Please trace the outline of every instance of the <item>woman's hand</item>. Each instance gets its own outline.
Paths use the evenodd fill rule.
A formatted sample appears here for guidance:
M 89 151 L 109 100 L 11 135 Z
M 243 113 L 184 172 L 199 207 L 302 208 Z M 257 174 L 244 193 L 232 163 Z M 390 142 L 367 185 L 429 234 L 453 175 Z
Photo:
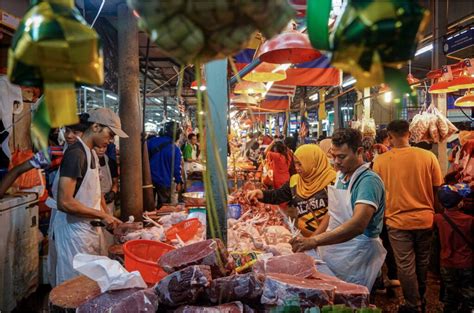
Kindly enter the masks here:
M 289 243 L 293 246 L 292 247 L 293 252 L 302 252 L 313 249 L 317 248 L 317 242 L 314 237 L 309 238 L 301 237 L 296 237 L 292 239 L 291 239 Z
M 262 190 L 257 189 L 255 190 L 254 190 L 247 192 L 246 196 L 245 196 L 247 201 L 250 202 L 257 201 L 263 199 L 263 194 Z

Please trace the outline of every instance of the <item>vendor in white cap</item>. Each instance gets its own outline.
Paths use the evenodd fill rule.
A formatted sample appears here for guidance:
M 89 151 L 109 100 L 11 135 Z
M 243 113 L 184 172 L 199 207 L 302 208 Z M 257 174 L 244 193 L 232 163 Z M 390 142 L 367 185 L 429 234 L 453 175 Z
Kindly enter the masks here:
M 129 137 L 122 131 L 119 117 L 112 110 L 105 108 L 100 108 L 88 112 L 88 127 L 81 138 L 67 149 L 61 164 L 57 203 L 58 211 L 52 227 L 55 247 L 57 252 L 56 273 L 56 285 L 79 275 L 73 268 L 73 259 L 76 254 L 83 253 L 96 255 L 105 254 L 107 250 L 101 228 L 93 225 L 92 221 L 101 221 L 111 228 L 122 221 L 115 218 L 101 207 L 101 191 L 99 175 L 99 165 L 98 158 L 93 147 L 105 147 L 113 140 L 115 135 L 124 138 Z

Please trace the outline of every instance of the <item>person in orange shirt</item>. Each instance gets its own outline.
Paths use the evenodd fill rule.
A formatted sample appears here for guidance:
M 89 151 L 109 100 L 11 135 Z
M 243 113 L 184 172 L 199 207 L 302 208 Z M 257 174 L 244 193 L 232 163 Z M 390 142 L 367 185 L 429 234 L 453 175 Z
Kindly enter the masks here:
M 437 201 L 435 197 L 438 187 L 444 182 L 438 160 L 432 152 L 409 146 L 409 122 L 402 120 L 395 120 L 390 123 L 387 128 L 392 149 L 381 155 L 375 160 L 373 170 L 383 179 L 386 190 L 387 198 L 385 216 L 390 242 L 392 246 L 397 264 L 398 274 L 405 300 L 405 304 L 399 308 L 399 312 L 417 312 L 424 311 L 424 296 L 426 289 L 426 281 L 432 238 L 432 227 Z

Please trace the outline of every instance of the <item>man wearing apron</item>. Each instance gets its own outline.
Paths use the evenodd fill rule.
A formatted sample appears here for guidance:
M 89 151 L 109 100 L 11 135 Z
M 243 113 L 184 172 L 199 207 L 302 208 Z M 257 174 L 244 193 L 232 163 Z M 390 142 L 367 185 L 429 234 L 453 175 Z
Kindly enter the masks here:
M 93 147 L 106 147 L 113 139 L 115 135 L 125 138 L 129 137 L 122 131 L 119 117 L 111 109 L 99 108 L 88 112 L 88 127 L 78 142 L 68 148 L 61 163 L 57 202 L 58 209 L 53 224 L 54 244 L 57 252 L 56 279 L 55 286 L 78 275 L 72 265 L 74 256 L 79 253 L 84 253 L 98 255 L 106 251 L 101 228 L 90 225 L 92 220 L 101 220 L 107 225 L 114 225 L 121 222 L 101 208 L 101 192 L 99 174 L 99 162 Z
M 295 252 L 305 251 L 317 248 L 323 260 L 334 274 L 339 278 L 345 281 L 366 286 L 370 291 L 385 259 L 386 252 L 379 237 L 381 231 L 385 206 L 385 193 L 383 183 L 376 173 L 371 171 L 363 159 L 362 134 L 356 129 L 339 129 L 333 135 L 331 148 L 335 166 L 338 171 L 336 186 L 328 186 L 328 193 L 329 203 L 328 207 L 329 221 L 326 232 L 309 238 L 297 237 L 290 242 Z
M 56 283 L 56 274 L 57 254 L 55 248 L 53 225 L 54 225 L 54 221 L 57 211 L 57 201 L 56 203 L 59 183 L 59 168 L 54 172 L 54 176 L 51 188 L 51 192 L 45 203 L 51 210 L 50 222 L 48 232 L 48 240 L 49 244 L 48 249 L 48 257 L 47 261 L 48 277 L 50 284 L 54 287 Z M 83 114 L 79 115 L 80 122 L 77 124 L 68 126 L 61 130 L 59 136 L 64 143 L 63 148 L 63 155 L 68 147 L 76 143 L 82 136 L 85 130 L 88 128 L 86 124 L 87 119 Z

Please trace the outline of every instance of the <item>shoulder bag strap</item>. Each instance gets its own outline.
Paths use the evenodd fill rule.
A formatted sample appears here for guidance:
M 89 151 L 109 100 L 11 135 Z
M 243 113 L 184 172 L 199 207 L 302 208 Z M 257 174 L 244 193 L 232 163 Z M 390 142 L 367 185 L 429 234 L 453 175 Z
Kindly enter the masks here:
M 450 225 L 454 231 L 460 235 L 463 239 L 471 248 L 471 249 L 473 248 L 473 244 L 465 235 L 450 218 L 444 213 L 442 213 L 442 215 L 444 218 Z

